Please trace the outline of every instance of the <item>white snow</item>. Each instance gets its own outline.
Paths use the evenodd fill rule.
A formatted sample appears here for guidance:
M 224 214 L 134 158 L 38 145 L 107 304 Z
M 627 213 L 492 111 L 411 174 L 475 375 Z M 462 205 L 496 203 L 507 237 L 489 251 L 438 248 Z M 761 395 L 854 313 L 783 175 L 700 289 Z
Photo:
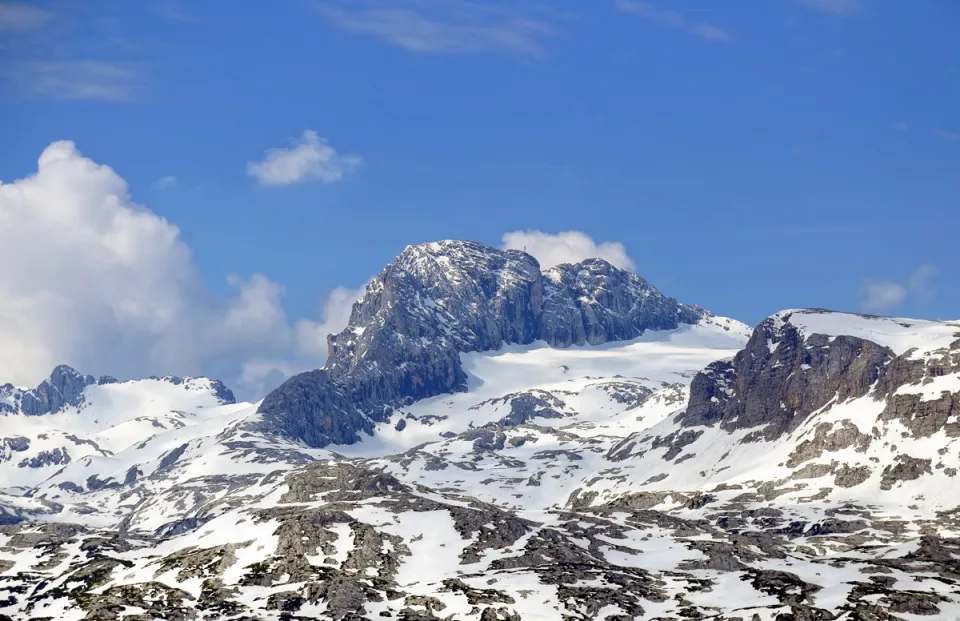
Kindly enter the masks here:
M 927 352 L 945 347 L 957 339 L 960 332 L 960 322 L 945 322 L 900 318 L 881 317 L 837 312 L 810 310 L 784 310 L 773 316 L 777 322 L 786 322 L 800 329 L 805 335 L 820 334 L 831 336 L 847 335 L 875 342 L 892 350 L 895 354 L 900 355 L 911 349 L 917 349 L 918 353 Z

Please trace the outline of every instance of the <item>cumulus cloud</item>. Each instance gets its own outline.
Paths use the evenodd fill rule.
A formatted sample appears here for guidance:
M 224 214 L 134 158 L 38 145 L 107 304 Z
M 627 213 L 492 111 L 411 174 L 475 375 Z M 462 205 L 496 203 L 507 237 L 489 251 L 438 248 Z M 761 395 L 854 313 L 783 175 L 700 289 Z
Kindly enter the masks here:
M 347 175 L 355 171 L 362 164 L 362 158 L 358 155 L 341 155 L 313 130 L 306 130 L 289 148 L 270 148 L 262 161 L 248 163 L 247 172 L 262 184 L 271 186 L 284 185 L 313 180 L 317 180 L 323 183 L 333 183 L 341 180 Z
M 624 245 L 618 242 L 603 242 L 598 244 L 591 236 L 579 231 L 570 231 L 553 234 L 535 230 L 507 232 L 502 238 L 502 248 L 509 249 L 524 250 L 535 257 L 545 269 L 564 263 L 575 263 L 588 258 L 602 258 L 617 267 L 631 271 L 635 269 L 635 263 L 627 254 Z
M 289 323 L 282 306 L 283 287 L 260 274 L 227 278 L 236 293 L 223 299 L 212 295 L 201 280 L 191 254 L 177 227 L 131 199 L 126 182 L 112 169 L 84 157 L 71 142 L 61 141 L 49 145 L 40 156 L 36 174 L 0 186 L 0 375 L 0 381 L 34 386 L 58 364 L 66 363 L 86 373 L 133 377 L 169 374 L 212 374 L 234 384 L 244 396 L 254 396 L 241 382 L 255 375 L 257 360 L 281 360 L 288 371 L 321 366 L 325 352 L 298 345 L 299 327 Z M 329 315 L 319 322 L 332 330 L 344 321 L 337 302 L 331 300 Z
M 865 312 L 875 312 L 879 313 L 893 311 L 907 300 L 920 304 L 929 304 L 936 297 L 937 291 L 936 281 L 939 269 L 933 265 L 922 265 L 909 275 L 905 284 L 892 281 L 879 281 L 867 283 L 862 287 L 860 308 Z
M 331 291 L 321 306 L 319 320 L 301 319 L 294 324 L 295 351 L 290 358 L 265 359 L 261 358 L 246 361 L 242 364 L 240 383 L 254 394 L 262 395 L 280 384 L 287 378 L 307 368 L 314 368 L 325 362 L 327 355 L 327 336 L 341 331 L 347 326 L 353 305 L 363 294 L 366 286 L 355 289 L 344 287 L 338 287 Z
M 362 287 L 355 289 L 340 286 L 331 291 L 322 305 L 319 321 L 304 319 L 297 322 L 296 326 L 298 348 L 301 353 L 313 358 L 326 358 L 327 352 L 326 339 L 328 335 L 338 333 L 344 329 L 348 324 L 354 303 L 363 295 L 366 285 Z

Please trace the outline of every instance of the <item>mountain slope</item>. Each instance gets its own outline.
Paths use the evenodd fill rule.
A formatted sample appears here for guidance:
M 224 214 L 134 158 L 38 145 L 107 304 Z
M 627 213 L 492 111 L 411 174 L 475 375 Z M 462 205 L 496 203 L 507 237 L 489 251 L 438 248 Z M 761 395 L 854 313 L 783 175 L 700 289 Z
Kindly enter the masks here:
M 921 321 L 803 310 L 778 313 L 758 326 L 745 349 L 732 360 L 712 363 L 693 380 L 689 405 L 673 417 L 648 430 L 631 435 L 612 451 L 609 458 L 656 480 L 627 488 L 602 482 L 584 489 L 606 498 L 643 489 L 655 492 L 736 486 L 787 502 L 811 497 L 832 502 L 857 501 L 888 505 L 890 511 L 901 505 L 921 506 L 920 513 L 954 508 L 960 456 L 960 323 Z
M 92 376 L 85 376 L 62 364 L 54 369 L 50 377 L 34 389 L 16 389 L 9 385 L 3 386 L 0 418 L 3 428 L 0 439 L 0 487 L 29 489 L 71 462 L 90 456 L 109 456 L 159 431 L 192 425 L 210 408 L 234 403 L 233 394 L 219 381 L 202 378 L 167 377 L 123 382 L 105 376 L 96 381 Z

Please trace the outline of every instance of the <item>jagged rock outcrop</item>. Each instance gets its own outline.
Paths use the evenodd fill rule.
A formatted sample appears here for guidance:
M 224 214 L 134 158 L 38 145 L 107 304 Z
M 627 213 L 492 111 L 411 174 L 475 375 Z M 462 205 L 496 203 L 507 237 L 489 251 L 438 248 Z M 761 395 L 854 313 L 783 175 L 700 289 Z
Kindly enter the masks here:
M 709 313 L 697 307 L 679 304 L 636 275 L 617 268 L 598 258 L 571 265 L 561 265 L 542 273 L 536 259 L 522 251 L 497 249 L 473 242 L 445 241 L 409 246 L 368 285 L 364 297 L 354 305 L 347 329 L 328 338 L 328 360 L 324 369 L 296 376 L 268 395 L 259 408 L 261 419 L 254 428 L 300 440 L 312 446 L 356 443 L 360 431 L 370 433 L 374 422 L 387 422 L 393 408 L 436 395 L 465 390 L 467 376 L 460 363 L 460 353 L 498 349 L 505 344 L 526 344 L 540 339 L 555 347 L 633 339 L 650 330 L 676 329 L 680 324 L 694 324 Z
M 806 417 L 833 400 L 841 401 L 866 395 L 895 355 L 890 349 L 871 341 L 848 335 L 805 334 L 789 321 L 790 314 L 765 320 L 757 327 L 747 345 L 733 360 L 713 363 L 695 377 L 692 383 L 689 403 L 680 423 L 686 426 L 719 425 L 726 430 L 757 428 L 757 439 L 772 440 L 797 428 Z
M 824 334 L 799 328 L 807 316 L 853 317 L 871 329 L 857 332 L 861 335 L 875 335 L 880 342 L 892 337 L 883 336 L 895 328 L 907 330 L 915 327 L 904 320 L 848 315 L 815 309 L 780 313 L 760 323 L 746 346 L 733 360 L 715 361 L 693 379 L 688 406 L 678 421 L 685 426 L 711 426 L 718 423 L 723 430 L 757 428 L 747 440 L 774 439 L 797 428 L 813 412 L 831 403 L 869 395 L 885 404 L 877 423 L 900 422 L 914 438 L 929 437 L 943 430 L 948 437 L 960 437 L 960 391 L 951 390 L 952 383 L 936 384 L 936 380 L 960 372 L 960 324 L 927 321 L 939 331 L 938 339 L 958 338 L 948 345 L 919 353 L 917 347 L 897 351 L 867 338 L 846 334 Z M 828 435 L 831 425 L 823 426 L 814 438 L 801 444 L 797 451 L 815 456 L 856 444 L 864 449 L 871 438 L 849 423 Z M 796 458 L 794 466 L 805 459 Z
M 555 347 L 589 344 L 593 345 L 636 338 L 647 330 L 667 330 L 677 328 L 679 324 L 694 324 L 704 316 L 705 311 L 699 307 L 680 304 L 674 299 L 665 296 L 638 275 L 616 268 L 602 259 L 589 259 L 577 264 L 565 264 L 554 267 L 544 273 L 543 311 L 539 320 L 538 337 Z
M 50 376 L 34 389 L 24 391 L 16 388 L 9 384 L 0 387 L 0 396 L 6 398 L 9 411 L 19 411 L 27 415 L 40 415 L 56 412 L 67 406 L 80 406 L 83 402 L 83 392 L 86 387 L 97 382 L 93 376 L 87 375 L 82 375 L 72 368 L 66 365 L 59 365 L 53 371 Z

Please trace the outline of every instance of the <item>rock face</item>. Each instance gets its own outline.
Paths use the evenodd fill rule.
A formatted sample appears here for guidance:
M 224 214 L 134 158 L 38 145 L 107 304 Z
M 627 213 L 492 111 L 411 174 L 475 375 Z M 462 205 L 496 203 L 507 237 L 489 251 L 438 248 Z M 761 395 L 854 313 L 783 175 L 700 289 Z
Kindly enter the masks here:
M 828 311 L 808 310 L 786 312 L 767 319 L 757 327 L 746 347 L 731 361 L 716 361 L 693 379 L 688 407 L 680 422 L 685 426 L 719 425 L 726 430 L 757 428 L 758 439 L 772 440 L 797 428 L 810 414 L 832 402 L 841 402 L 871 394 L 886 405 L 878 421 L 900 420 L 913 437 L 928 437 L 943 429 L 949 436 L 960 436 L 960 395 L 947 389 L 927 395 L 920 394 L 937 379 L 960 371 L 960 324 L 955 327 L 957 340 L 946 347 L 918 354 L 916 347 L 897 353 L 888 346 L 854 335 L 805 332 L 791 321 L 794 316 L 823 315 Z M 860 316 L 863 321 L 896 321 Z M 880 327 L 877 335 L 881 341 L 885 328 Z M 941 324 L 948 332 L 952 324 Z
M 805 335 L 790 322 L 788 314 L 782 318 L 769 318 L 758 326 L 747 345 L 732 361 L 718 361 L 696 376 L 691 385 L 690 402 L 681 423 L 686 426 L 712 425 L 718 423 L 725 430 L 756 428 L 765 440 L 772 440 L 797 428 L 808 415 L 835 399 L 841 401 L 866 395 L 895 355 L 891 350 L 876 343 L 852 336 Z
M 446 241 L 409 246 L 369 284 L 362 299 L 354 305 L 347 329 L 328 338 L 328 360 L 325 369 L 295 376 L 267 396 L 258 410 L 262 418 L 255 428 L 300 440 L 311 446 L 354 443 L 377 422 L 388 420 L 393 408 L 436 395 L 465 390 L 467 377 L 460 363 L 460 353 L 494 350 L 505 344 L 527 344 L 539 339 L 555 347 L 633 339 L 650 330 L 676 329 L 680 324 L 693 324 L 709 314 L 701 308 L 679 304 L 636 275 L 617 268 L 598 258 L 541 272 L 537 259 L 521 251 L 500 250 L 474 242 Z
M 602 259 L 589 259 L 577 264 L 564 264 L 547 270 L 544 274 L 544 294 L 543 311 L 539 319 L 538 337 L 555 347 L 589 344 L 593 345 L 636 338 L 647 330 L 668 330 L 677 328 L 679 324 L 696 324 L 707 312 L 699 307 L 680 304 L 674 299 L 665 296 L 639 276 L 616 268 Z
M 82 375 L 67 365 L 59 365 L 53 371 L 50 377 L 34 389 L 25 391 L 19 390 L 8 384 L 0 388 L 0 395 L 6 398 L 6 411 L 14 412 L 18 410 L 27 415 L 41 415 L 59 411 L 63 408 L 69 406 L 80 406 L 83 402 L 83 392 L 86 387 L 96 383 L 96 379 L 89 375 Z

